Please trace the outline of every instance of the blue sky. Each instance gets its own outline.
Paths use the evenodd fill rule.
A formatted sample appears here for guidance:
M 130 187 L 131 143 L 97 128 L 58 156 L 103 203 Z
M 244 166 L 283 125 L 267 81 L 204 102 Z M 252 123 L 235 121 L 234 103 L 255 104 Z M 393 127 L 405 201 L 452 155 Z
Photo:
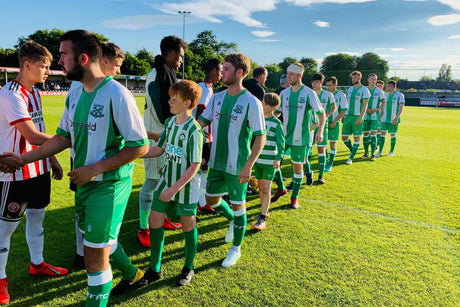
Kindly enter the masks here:
M 143 47 L 155 54 L 159 53 L 159 44 L 162 37 L 173 34 L 182 37 L 182 17 L 176 11 L 185 10 L 193 12 L 186 19 L 185 41 L 191 42 L 202 30 L 212 30 L 220 40 L 237 42 L 239 50 L 261 65 L 281 62 L 284 57 L 312 57 L 320 63 L 326 55 L 342 52 L 358 55 L 368 52 L 375 52 L 390 63 L 390 74 L 417 80 L 423 74 L 435 77 L 442 63 L 451 64 L 455 78 L 460 79 L 460 0 L 226 0 L 174 0 L 170 1 L 152 0 L 112 0 L 48 1 L 24 0 L 20 2 L 0 0 L 1 6 L 0 17 L 4 25 L 0 35 L 0 48 L 14 47 L 19 36 L 27 36 L 39 29 L 58 28 L 64 30 L 82 28 L 103 34 L 126 51 L 135 52 Z

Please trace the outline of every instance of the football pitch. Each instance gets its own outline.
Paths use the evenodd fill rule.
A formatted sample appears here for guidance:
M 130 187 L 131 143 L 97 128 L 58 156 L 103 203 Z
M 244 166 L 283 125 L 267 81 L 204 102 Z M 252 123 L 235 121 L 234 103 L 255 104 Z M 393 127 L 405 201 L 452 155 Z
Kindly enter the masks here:
M 198 224 L 199 242 L 195 265 L 196 274 L 191 284 L 181 288 L 176 287 L 175 283 L 184 262 L 184 244 L 182 231 L 166 231 L 162 265 L 164 272 L 163 279 L 125 295 L 110 298 L 109 305 L 132 306 L 409 306 L 460 306 L 460 160 L 457 155 L 460 151 L 460 109 L 406 107 L 403 112 L 394 157 L 386 156 L 390 147 L 389 136 L 385 145 L 384 156 L 373 162 L 359 158 L 363 152 L 361 147 L 352 166 L 344 165 L 349 152 L 340 141 L 333 171 L 325 175 L 326 185 L 302 186 L 299 197 L 300 210 L 289 210 L 290 196 L 284 196 L 272 204 L 266 230 L 258 233 L 251 228 L 252 218 L 260 212 L 260 204 L 257 195 L 248 195 L 247 201 L 248 225 L 240 259 L 234 267 L 225 269 L 220 265 L 232 244 L 223 242 L 229 224 L 224 217 L 211 215 L 201 216 Z M 13 234 L 7 269 L 11 306 L 84 306 L 87 286 L 86 271 L 73 269 L 68 276 L 59 278 L 30 277 L 28 271 L 29 255 L 25 237 L 25 220 Z M 46 209 L 44 259 L 51 264 L 71 268 L 75 251 L 75 219 L 72 192 L 68 189 L 69 181 L 66 176 L 62 181 L 52 181 L 51 203 Z M 142 269 L 148 269 L 150 252 L 137 243 L 136 234 L 139 227 L 138 214 L 138 197 L 144 178 L 143 162 L 139 159 L 135 164 L 132 193 L 129 201 L 119 239 L 134 264 Z M 64 107 L 64 97 L 42 97 L 46 125 L 48 134 L 54 134 Z M 69 150 L 57 155 L 66 175 L 69 169 Z M 290 162 L 285 160 L 282 168 L 285 178 L 290 176 Z M 121 273 L 114 271 L 114 285 L 120 281 Z M 315 148 L 312 167 L 317 170 L 317 157 Z M 143 112 L 143 97 L 137 97 L 138 106 Z

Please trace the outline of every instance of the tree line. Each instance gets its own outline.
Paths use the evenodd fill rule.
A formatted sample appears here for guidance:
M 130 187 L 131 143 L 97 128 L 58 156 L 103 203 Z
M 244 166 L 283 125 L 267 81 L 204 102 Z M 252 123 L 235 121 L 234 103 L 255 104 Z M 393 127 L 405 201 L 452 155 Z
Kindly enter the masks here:
M 320 68 L 315 58 L 303 57 L 299 59 L 292 57 L 284 57 L 280 63 L 265 65 L 269 74 L 266 84 L 267 90 L 274 90 L 279 87 L 279 81 L 282 74 L 286 73 L 286 69 L 291 63 L 300 62 L 306 67 L 302 82 L 309 85 L 312 74 L 320 72 L 327 77 L 336 76 L 339 81 L 339 85 L 350 85 L 349 74 L 356 69 L 363 73 L 363 83 L 366 84 L 368 73 L 375 72 L 381 80 L 388 81 L 389 63 L 373 52 L 367 52 L 360 56 L 354 56 L 343 53 L 329 55 L 324 58 Z M 211 58 L 217 58 L 222 61 L 226 53 L 239 51 L 237 43 L 233 42 L 218 41 L 215 34 L 208 29 L 199 33 L 194 40 L 189 43 L 185 55 L 185 78 L 196 81 L 202 81 L 204 77 L 204 63 Z M 0 49 L 0 66 L 13 67 L 18 67 L 17 51 L 22 43 L 29 39 L 36 41 L 49 49 L 54 58 L 51 68 L 57 70 L 61 69 L 57 63 L 59 58 L 59 38 L 65 31 L 55 28 L 50 30 L 38 30 L 26 37 L 19 37 L 16 45 L 12 48 Z M 154 55 L 144 48 L 134 53 L 126 52 L 126 58 L 121 69 L 122 74 L 133 75 L 147 75 L 154 63 Z M 442 77 L 443 81 L 447 79 L 451 68 L 444 65 Z M 102 34 L 96 34 L 103 43 L 110 40 Z M 182 79 L 182 68 L 178 73 L 178 77 Z M 254 69 L 258 64 L 252 61 L 251 64 Z

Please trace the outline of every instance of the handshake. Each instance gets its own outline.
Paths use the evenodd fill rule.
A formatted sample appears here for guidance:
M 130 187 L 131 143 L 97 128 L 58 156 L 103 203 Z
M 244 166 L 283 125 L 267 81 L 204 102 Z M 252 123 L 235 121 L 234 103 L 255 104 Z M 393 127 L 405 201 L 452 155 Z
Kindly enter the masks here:
M 14 153 L 10 152 L 4 152 L 4 153 L 0 155 L 0 171 L 6 173 L 12 173 L 21 168 L 24 164 L 22 157 Z

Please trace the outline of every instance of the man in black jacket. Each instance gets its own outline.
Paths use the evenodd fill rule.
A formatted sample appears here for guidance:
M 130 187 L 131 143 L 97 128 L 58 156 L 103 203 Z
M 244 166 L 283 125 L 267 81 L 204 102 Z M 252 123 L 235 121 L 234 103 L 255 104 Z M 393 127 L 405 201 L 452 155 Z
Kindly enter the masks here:
M 263 87 L 267 79 L 268 73 L 267 69 L 264 67 L 256 67 L 253 71 L 253 78 L 251 79 L 247 79 L 243 81 L 243 87 L 244 87 L 252 94 L 262 102 L 265 94 L 265 91 Z
M 150 146 L 155 146 L 158 140 L 159 135 L 163 129 L 165 120 L 172 116 L 168 102 L 170 98 L 169 93 L 169 87 L 177 81 L 177 77 L 175 72 L 181 65 L 187 45 L 183 40 L 175 36 L 167 36 L 162 39 L 160 46 L 161 54 L 155 57 L 154 67 L 147 76 L 146 85 L 146 91 L 144 117 L 144 122 L 148 135 Z M 138 239 L 141 244 L 146 247 L 150 247 L 150 240 L 148 224 L 148 219 L 154 191 L 160 178 L 159 170 L 163 167 L 165 160 L 164 155 L 157 158 L 148 158 L 144 159 L 146 179 L 140 192 L 139 201 L 139 205 L 140 229 L 138 233 Z M 182 227 L 177 223 L 173 223 L 167 218 L 164 226 L 168 229 L 174 229 Z

